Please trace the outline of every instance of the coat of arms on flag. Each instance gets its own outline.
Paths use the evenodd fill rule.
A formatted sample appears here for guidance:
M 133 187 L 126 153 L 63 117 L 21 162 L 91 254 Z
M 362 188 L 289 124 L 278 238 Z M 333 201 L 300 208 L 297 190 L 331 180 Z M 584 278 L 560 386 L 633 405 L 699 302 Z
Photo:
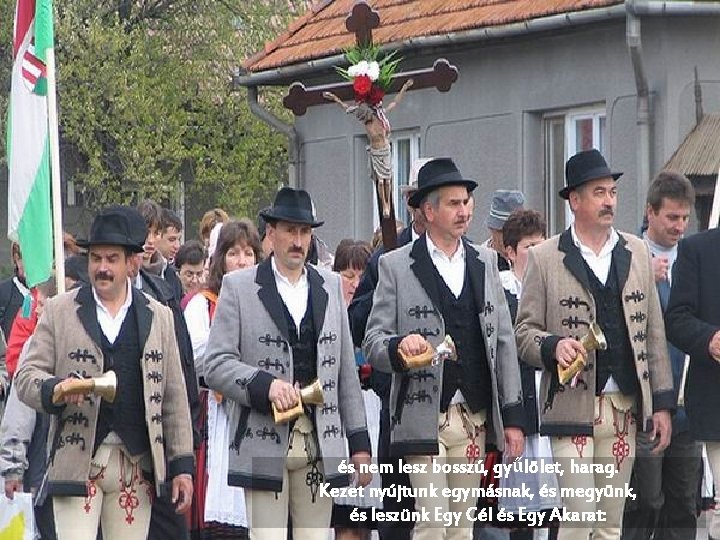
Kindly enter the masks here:
M 36 92 L 37 84 L 40 79 L 46 77 L 46 65 L 35 54 L 35 49 L 34 40 L 33 40 L 23 55 L 22 70 L 22 74 L 23 80 L 29 90 L 34 93 L 43 94 L 40 92 Z

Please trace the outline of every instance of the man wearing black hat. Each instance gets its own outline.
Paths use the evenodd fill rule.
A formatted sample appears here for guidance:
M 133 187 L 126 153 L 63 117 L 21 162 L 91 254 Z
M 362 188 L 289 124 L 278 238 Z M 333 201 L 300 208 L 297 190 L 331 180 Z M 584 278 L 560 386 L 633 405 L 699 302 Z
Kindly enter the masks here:
M 378 260 L 386 251 L 384 246 L 380 246 L 373 253 L 361 278 L 348 310 L 351 330 L 355 346 L 361 347 L 365 334 L 367 322 L 373 303 L 373 297 L 378 279 Z M 392 465 L 397 462 L 392 460 L 389 453 L 390 439 L 390 414 L 389 407 L 391 375 L 373 369 L 367 384 L 378 394 L 382 401 L 379 432 L 378 457 L 380 462 Z M 399 247 L 415 241 L 425 232 L 425 221 L 421 211 L 409 203 L 409 199 L 417 190 L 417 178 L 420 168 L 433 158 L 419 158 L 413 162 L 409 175 L 408 184 L 401 188 L 408 210 L 412 217 L 412 222 L 398 234 L 397 241 Z M 414 523 L 392 521 L 378 523 L 378 533 L 381 540 L 409 540 Z M 414 501 L 413 497 L 406 497 L 399 501 L 397 497 L 385 496 L 383 500 L 383 510 L 390 511 L 414 510 Z M 382 484 L 386 489 L 392 486 L 409 485 L 407 474 L 392 468 L 382 473 Z
M 379 278 L 363 344 L 364 351 L 373 367 L 393 375 L 390 408 L 392 428 L 390 446 L 391 455 L 404 458 L 413 469 L 409 474 L 415 493 L 417 511 L 429 512 L 429 520 L 420 520 L 415 525 L 413 540 L 468 539 L 472 538 L 473 497 L 457 500 L 434 495 L 427 488 L 479 488 L 481 474 L 423 470 L 433 460 L 448 465 L 482 464 L 486 435 L 511 459 L 522 454 L 524 417 L 517 354 L 510 315 L 499 277 L 496 252 L 474 245 L 463 238 L 470 214 L 468 207 L 471 192 L 477 185 L 475 181 L 465 179 L 450 158 L 436 158 L 423 165 L 418 174 L 418 190 L 409 198 L 409 204 L 420 208 L 426 219 L 426 233 L 413 243 L 381 256 L 379 263 Z M 447 335 L 451 336 L 458 358 L 419 367 L 409 367 L 413 358 L 442 343 Z M 439 512 L 459 512 L 460 522 L 451 528 L 438 520 Z
M 185 386 L 170 310 L 133 288 L 127 276 L 133 255 L 143 250 L 135 240 L 127 213 L 113 207 L 102 212 L 93 221 L 89 240 L 83 246 L 89 249 L 88 274 L 91 283 L 48 301 L 15 379 L 20 399 L 33 408 L 56 416 L 48 439 L 52 442 L 47 482 L 48 494 L 53 497 L 57 535 L 60 540 L 94 540 L 100 523 L 105 540 L 147 539 L 152 495 L 171 498 L 178 513 L 186 512 L 191 503 L 193 462 L 191 425 Z M 77 378 L 96 378 L 111 371 L 116 378 L 114 398 L 104 398 L 77 386 Z
M 568 512 L 595 512 L 602 522 L 586 525 L 578 522 L 583 514 L 570 514 L 570 520 L 562 522 L 558 538 L 587 538 L 591 531 L 594 539 L 620 538 L 625 494 L 623 490 L 629 481 L 635 454 L 636 416 L 642 427 L 652 423 L 652 439 L 656 441 L 655 452 L 661 452 L 669 443 L 671 431 L 670 412 L 674 407 L 674 393 L 663 326 L 663 319 L 649 254 L 645 243 L 633 235 L 620 233 L 612 227 L 618 198 L 616 182 L 622 173 L 612 173 L 599 151 L 581 151 L 566 163 L 566 186 L 559 195 L 570 202 L 574 223 L 566 230 L 530 250 L 516 325 L 518 351 L 523 360 L 544 369 L 539 397 L 543 401 L 540 434 L 551 436 L 553 456 L 565 471 L 558 479 L 561 488 L 614 487 L 621 490 L 598 499 L 583 496 L 564 498 Z M 587 352 L 578 339 L 587 334 L 592 323 L 599 325 L 607 343 L 606 350 Z M 561 386 L 557 369 L 580 365 L 579 373 Z M 613 464 L 614 473 L 594 476 L 586 473 L 596 463 Z M 574 364 L 579 355 L 584 364 Z
M 360 464 L 369 464 L 370 446 L 348 322 L 339 275 L 305 264 L 313 229 L 323 224 L 314 217 L 310 196 L 303 190 L 283 188 L 277 193 L 273 206 L 261 214 L 267 223 L 267 234 L 273 246 L 272 256 L 257 266 L 227 274 L 224 279 L 205 353 L 205 379 L 208 386 L 226 397 L 232 440 L 229 456 L 228 484 L 245 488 L 251 538 L 285 540 L 287 517 L 291 513 L 294 540 L 325 539 L 330 523 L 332 500 L 321 486 L 338 487 L 348 485 L 349 475 L 343 465 L 352 464 L 358 471 Z M 303 404 L 303 413 L 291 422 L 275 422 L 273 408 L 281 412 L 295 407 L 299 401 L 298 388 L 310 385 L 319 380 L 323 395 L 323 405 Z M 360 474 L 357 480 L 361 487 L 370 482 L 369 474 Z M 352 460 L 346 459 L 348 447 Z

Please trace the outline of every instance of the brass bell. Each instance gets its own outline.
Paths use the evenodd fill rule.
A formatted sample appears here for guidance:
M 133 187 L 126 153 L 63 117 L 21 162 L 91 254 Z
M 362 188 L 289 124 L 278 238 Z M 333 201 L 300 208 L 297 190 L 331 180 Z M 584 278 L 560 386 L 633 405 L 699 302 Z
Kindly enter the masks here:
M 446 335 L 444 340 L 436 349 L 429 343 L 425 352 L 412 356 L 405 355 L 402 351 L 397 351 L 407 368 L 421 368 L 430 365 L 435 366 L 446 360 L 454 361 L 457 360 L 457 353 L 455 345 L 450 335 Z
M 61 402 L 65 396 L 72 395 L 85 395 L 93 393 L 111 403 L 114 401 L 117 389 L 117 378 L 114 371 L 108 371 L 99 377 L 89 378 L 67 379 L 56 385 L 53 394 L 53 403 L 57 404 Z
M 592 322 L 589 327 L 588 333 L 579 340 L 587 352 L 595 350 L 607 350 L 607 342 L 602 330 L 597 323 Z M 579 371 L 583 369 L 586 364 L 586 357 L 579 353 L 568 368 L 563 368 L 558 364 L 558 375 L 560 384 L 565 384 L 571 380 Z
M 322 405 L 324 401 L 322 386 L 318 379 L 315 382 L 299 390 L 300 398 L 298 404 L 294 407 L 285 411 L 278 411 L 274 404 L 272 406 L 275 423 L 285 423 L 297 418 L 303 414 L 303 404 L 314 405 Z

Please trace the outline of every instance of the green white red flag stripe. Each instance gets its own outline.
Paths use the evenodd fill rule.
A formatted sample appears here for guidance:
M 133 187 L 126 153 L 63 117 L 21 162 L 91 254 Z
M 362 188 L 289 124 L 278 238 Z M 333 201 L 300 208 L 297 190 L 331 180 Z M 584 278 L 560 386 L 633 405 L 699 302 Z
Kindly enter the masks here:
M 46 63 L 48 52 L 54 46 L 52 0 L 17 0 L 13 43 L 14 54 L 7 139 L 9 172 L 8 197 L 8 238 L 19 243 L 22 252 L 27 284 L 31 287 L 48 279 L 51 274 L 53 259 L 53 231 L 52 227 L 50 157 L 48 116 Z

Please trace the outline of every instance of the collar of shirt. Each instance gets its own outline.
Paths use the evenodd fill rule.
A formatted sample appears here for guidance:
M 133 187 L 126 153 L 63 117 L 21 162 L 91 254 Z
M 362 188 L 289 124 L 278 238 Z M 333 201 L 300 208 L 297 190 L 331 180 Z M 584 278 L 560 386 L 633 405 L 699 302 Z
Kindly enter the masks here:
M 574 225 L 571 225 L 571 233 L 573 241 L 580 251 L 581 255 L 591 269 L 602 284 L 606 284 L 612 260 L 612 251 L 619 240 L 619 236 L 615 229 L 611 227 L 609 238 L 601 249 L 599 254 L 595 254 L 593 250 L 583 244 L 577 236 Z
M 141 275 L 139 271 L 134 280 L 134 285 L 138 290 L 142 290 L 143 288 L 143 280 Z
M 609 256 L 619 240 L 619 236 L 617 232 L 614 228 L 610 228 L 610 234 L 608 239 L 601 249 L 600 253 L 596 255 L 593 250 L 583 244 L 577 235 L 574 224 L 571 227 L 571 233 L 573 242 L 579 249 L 585 259 L 587 255 L 596 258 L 601 258 Z
M 123 322 L 132 303 L 132 283 L 128 276 L 126 283 L 126 298 L 124 303 L 121 307 L 117 314 L 113 317 L 99 298 L 94 287 L 91 289 L 96 303 L 96 311 L 99 324 L 103 332 L 110 343 L 114 343 L 118 335 Z
M 433 244 L 429 234 L 425 234 L 428 252 L 434 265 L 445 282 L 456 298 L 460 296 L 464 285 L 465 269 L 465 248 L 462 240 L 459 240 L 458 247 L 453 255 L 449 257 Z
M 456 264 L 460 261 L 464 263 L 465 255 L 465 248 L 462 240 L 458 240 L 458 246 L 455 252 L 452 256 L 448 256 L 433 243 L 429 234 L 425 233 L 428 252 L 434 261 L 439 258 L 450 264 Z
M 294 284 L 279 272 L 275 260 L 274 255 L 271 259 L 271 266 L 273 271 L 278 292 L 294 321 L 297 329 L 299 330 L 300 324 L 307 308 L 308 292 L 307 270 L 304 268 L 299 280 Z
M 521 295 L 522 289 L 522 283 L 514 273 L 512 270 L 505 270 L 500 272 L 499 273 L 502 287 L 519 300 Z

